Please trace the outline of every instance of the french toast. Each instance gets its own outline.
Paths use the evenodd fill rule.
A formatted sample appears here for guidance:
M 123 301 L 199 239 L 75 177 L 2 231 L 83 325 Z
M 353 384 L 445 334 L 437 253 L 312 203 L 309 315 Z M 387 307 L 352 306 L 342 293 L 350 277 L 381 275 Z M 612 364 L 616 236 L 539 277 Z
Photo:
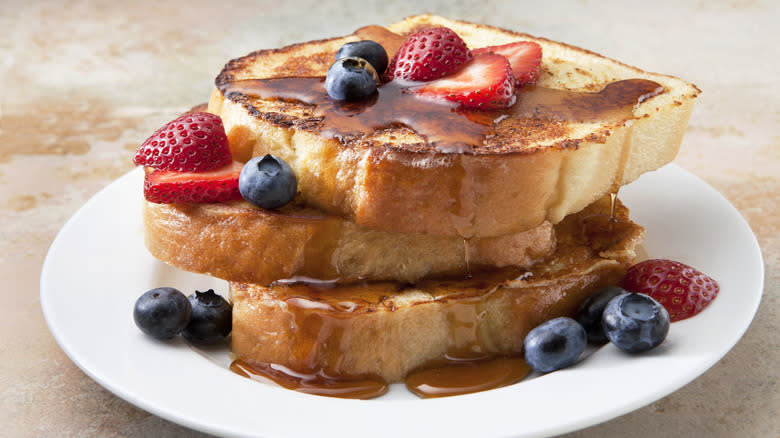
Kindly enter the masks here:
M 141 146 L 139 164 L 163 162 L 162 169 L 147 169 L 144 191 L 156 195 L 144 207 L 145 240 L 150 253 L 173 266 L 229 280 L 233 305 L 232 368 L 243 375 L 255 364 L 261 369 L 286 368 L 279 381 L 305 374 L 328 376 L 318 389 L 359 376 L 375 376 L 383 382 L 397 382 L 436 363 L 469 360 L 493 361 L 507 358 L 520 363 L 525 335 L 538 324 L 559 316 L 570 316 L 587 297 L 600 288 L 620 282 L 645 231 L 628 219 L 628 210 L 616 199 L 619 187 L 671 161 L 677 153 L 698 89 L 678 78 L 643 71 L 582 49 L 521 33 L 422 14 L 384 28 L 369 25 L 348 36 L 259 51 L 229 62 L 218 76 L 205 114 L 168 124 Z M 498 60 L 509 83 L 503 104 L 479 109 L 433 101 L 414 93 L 420 87 L 397 78 L 382 84 L 356 102 L 332 98 L 324 85 L 326 73 L 343 44 L 369 38 L 381 44 L 391 58 L 406 36 L 435 25 L 450 28 L 472 49 L 489 48 L 474 58 Z M 163 166 L 184 166 L 189 157 L 167 156 L 177 145 L 201 134 L 201 126 L 223 126 L 228 166 L 196 172 Z M 237 198 L 263 205 L 264 199 L 242 192 L 245 170 L 258 179 L 263 161 L 276 163 L 277 175 L 291 178 L 283 186 L 290 195 L 274 210 L 259 208 Z M 523 40 L 543 50 L 537 83 L 521 86 L 508 57 L 489 50 Z M 450 80 L 474 64 L 473 59 L 450 76 Z M 176 181 L 191 183 L 197 192 Z
M 503 235 L 532 229 L 546 220 L 554 224 L 646 172 L 670 162 L 677 152 L 698 91 L 694 85 L 670 76 L 649 73 L 579 48 L 521 33 L 429 15 L 415 15 L 386 28 L 366 27 L 351 35 L 256 52 L 229 62 L 218 76 L 208 109 L 223 118 L 234 158 L 244 161 L 253 156 L 269 153 L 287 160 L 297 175 L 300 194 L 306 204 L 366 226 L 392 232 L 435 234 L 468 238 Z M 518 111 L 498 114 L 437 113 L 431 131 L 409 129 L 426 111 L 375 119 L 378 127 L 359 130 L 334 128 L 326 122 L 341 110 L 335 106 L 324 113 L 325 104 L 302 103 L 300 89 L 283 96 L 257 89 L 258 79 L 289 77 L 323 77 L 342 44 L 364 38 L 377 40 L 391 55 L 405 34 L 430 26 L 444 26 L 456 31 L 471 49 L 521 40 L 535 41 L 544 52 L 538 84 L 518 91 Z M 473 119 L 495 117 L 482 124 L 482 132 L 466 138 L 440 134 L 474 124 Z M 605 109 L 604 92 L 623 99 L 620 106 Z M 381 91 L 375 105 L 381 105 L 392 88 Z M 651 80 L 657 88 L 645 88 Z
M 252 284 L 230 283 L 233 308 L 232 353 L 242 361 L 278 364 L 300 372 L 322 371 L 337 376 L 377 375 L 389 382 L 402 381 L 409 372 L 441 357 L 466 355 L 507 356 L 520 354 L 525 334 L 538 324 L 557 316 L 572 316 L 585 298 L 600 287 L 618 283 L 635 256 L 635 247 L 644 237 L 644 229 L 629 221 L 627 209 L 619 204 L 615 215 L 618 221 L 599 221 L 609 217 L 610 199 L 602 199 L 556 225 L 557 249 L 551 257 L 527 270 L 512 270 L 466 280 L 424 280 L 413 286 L 394 282 L 332 285 L 314 285 L 309 283 L 277 284 L 269 287 Z
M 289 205 L 277 210 L 259 209 L 245 202 L 225 204 L 161 204 L 146 202 L 144 206 L 145 244 L 150 253 L 159 259 L 180 269 L 207 274 L 230 281 L 266 285 L 281 279 L 306 278 L 344 282 L 363 280 L 393 280 L 403 282 L 413 282 L 425 276 L 457 274 L 482 266 L 499 267 L 528 267 L 552 253 L 556 244 L 552 225 L 546 222 L 528 231 L 502 236 L 465 240 L 455 237 L 419 234 L 393 233 L 370 229 L 302 205 Z

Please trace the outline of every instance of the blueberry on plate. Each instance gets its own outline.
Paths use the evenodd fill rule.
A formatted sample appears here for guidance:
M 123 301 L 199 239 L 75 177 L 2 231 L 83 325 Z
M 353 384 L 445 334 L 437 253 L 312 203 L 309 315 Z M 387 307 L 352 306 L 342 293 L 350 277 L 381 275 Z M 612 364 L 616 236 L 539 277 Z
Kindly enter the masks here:
M 356 101 L 361 100 L 373 94 L 376 90 L 379 79 L 376 71 L 369 62 L 362 58 L 354 57 L 345 57 L 335 61 L 328 70 L 325 83 L 325 87 L 327 92 L 330 97 L 336 100 Z
M 192 312 L 192 307 L 188 299 L 179 290 L 169 287 L 162 287 L 149 290 L 139 297 L 135 304 L 133 313 L 134 321 L 141 331 L 150 336 L 157 338 L 171 338 L 180 333 L 190 321 Z
M 604 332 L 608 339 L 619 348 L 630 353 L 638 353 L 652 349 L 664 341 L 668 333 L 670 325 L 670 318 L 666 309 L 660 304 L 648 295 L 635 293 L 625 293 L 610 300 L 605 309 L 602 318 L 602 324 Z
M 604 309 L 610 300 L 615 297 L 628 292 L 622 288 L 617 286 L 608 286 L 597 291 L 586 299 L 579 308 L 575 319 L 585 328 L 587 336 L 589 342 L 601 344 L 608 342 L 608 339 L 604 333 L 601 322 Z
M 270 209 L 278 208 L 290 202 L 297 192 L 297 179 L 291 167 L 282 159 L 269 155 L 261 157 L 256 157 L 248 161 L 243 167 L 238 180 L 239 191 L 244 198 L 251 203 L 261 208 Z
M 532 369 L 544 373 L 557 370 L 574 364 L 587 345 L 587 337 L 584 328 L 573 319 L 566 317 L 559 317 L 541 324 L 529 332 L 524 341 L 524 352 L 525 360 Z
M 368 40 L 345 43 L 338 51 L 336 55 L 336 59 L 348 57 L 356 57 L 364 59 L 369 62 L 377 73 L 381 75 L 386 70 L 388 63 L 388 57 L 384 48 L 379 44 L 374 41 Z
M 218 342 L 225 338 L 232 330 L 232 309 L 230 305 L 224 298 L 217 294 L 211 289 L 205 292 L 196 291 L 195 294 L 189 296 L 189 301 L 192 307 L 192 317 L 190 322 L 182 332 L 182 336 L 190 342 L 205 344 Z

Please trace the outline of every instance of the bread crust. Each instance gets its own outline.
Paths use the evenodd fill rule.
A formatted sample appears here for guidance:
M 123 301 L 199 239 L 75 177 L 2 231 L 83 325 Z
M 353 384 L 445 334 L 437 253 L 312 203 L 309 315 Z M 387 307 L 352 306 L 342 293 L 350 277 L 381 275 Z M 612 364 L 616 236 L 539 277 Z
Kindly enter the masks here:
M 425 276 L 465 272 L 467 259 L 474 269 L 480 266 L 504 267 L 508 266 L 527 267 L 547 256 L 554 250 L 555 242 L 552 225 L 546 222 L 531 230 L 511 235 L 465 240 L 456 237 L 416 234 L 391 233 L 367 228 L 301 205 L 290 205 L 278 210 L 262 210 L 244 202 L 225 204 L 158 204 L 145 202 L 143 211 L 145 245 L 153 256 L 177 268 L 211 275 L 225 280 L 266 285 L 278 280 L 303 277 L 330 281 L 351 282 L 361 280 L 393 280 L 403 282 L 413 282 Z
M 392 283 L 313 286 L 309 284 L 277 284 L 269 287 L 231 282 L 231 299 L 233 303 L 232 351 L 237 358 L 281 365 L 302 372 L 322 370 L 327 374 L 341 376 L 376 374 L 391 382 L 401 381 L 411 371 L 445 355 L 516 355 L 521 353 L 523 340 L 528 331 L 542 322 L 558 316 L 572 316 L 582 301 L 594 291 L 604 286 L 618 283 L 635 257 L 635 249 L 644 237 L 644 229 L 628 221 L 628 211 L 620 205 L 617 212 L 622 226 L 609 233 L 601 233 L 583 228 L 583 221 L 608 215 L 609 201 L 601 200 L 578 214 L 569 217 L 555 227 L 560 242 L 554 255 L 526 271 L 513 271 L 509 277 L 476 277 L 471 280 L 423 281 L 414 286 Z
M 453 29 L 473 48 L 522 40 L 534 41 L 543 46 L 542 70 L 539 86 L 562 90 L 598 91 L 613 81 L 638 78 L 652 80 L 662 85 L 666 92 L 640 103 L 629 117 L 597 123 L 542 123 L 538 126 L 502 122 L 495 136 L 487 140 L 485 147 L 462 153 L 442 152 L 405 127 L 394 127 L 342 140 L 321 135 L 310 108 L 300 103 L 259 99 L 238 92 L 223 96 L 219 89 L 235 79 L 323 75 L 341 44 L 358 39 L 355 35 L 298 44 L 279 49 L 260 51 L 229 62 L 218 77 L 208 110 L 222 116 L 234 154 L 240 160 L 269 152 L 286 160 L 297 174 L 302 198 L 310 205 L 368 227 L 394 232 L 419 233 L 466 237 L 498 236 L 531 229 L 545 221 L 556 223 L 645 172 L 653 170 L 673 160 L 676 155 L 699 89 L 675 77 L 649 73 L 576 47 L 520 33 L 429 15 L 413 16 L 388 27 L 403 35 L 424 27 L 443 25 Z

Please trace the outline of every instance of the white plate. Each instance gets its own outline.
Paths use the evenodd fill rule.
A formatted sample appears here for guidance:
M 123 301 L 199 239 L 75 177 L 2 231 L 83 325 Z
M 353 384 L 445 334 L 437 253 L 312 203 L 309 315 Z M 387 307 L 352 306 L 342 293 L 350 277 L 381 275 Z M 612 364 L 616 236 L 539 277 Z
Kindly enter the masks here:
M 450 398 L 421 400 L 410 394 L 402 385 L 394 385 L 386 396 L 367 401 L 327 398 L 303 394 L 244 379 L 228 370 L 229 359 L 225 348 L 208 351 L 193 348 L 179 339 L 164 343 L 145 336 L 133 325 L 132 308 L 137 296 L 155 286 L 174 286 L 188 293 L 214 286 L 222 295 L 228 291 L 224 282 L 172 269 L 151 257 L 143 246 L 141 215 L 142 171 L 138 169 L 125 175 L 94 196 L 64 226 L 50 248 L 41 274 L 41 302 L 48 325 L 61 347 L 82 370 L 118 396 L 154 414 L 195 429 L 223 436 L 301 437 L 331 435 L 346 437 L 382 436 L 532 436 L 558 434 L 606 421 L 652 402 L 672 392 L 699 376 L 727 353 L 744 333 L 756 312 L 763 290 L 763 263 L 756 239 L 742 217 L 719 193 L 691 174 L 672 164 L 620 190 L 621 199 L 630 207 L 633 219 L 648 230 L 644 248 L 650 257 L 668 258 L 687 263 L 713 276 L 721 284 L 721 293 L 708 309 L 699 316 L 673 324 L 667 341 L 649 354 L 629 357 L 609 344 L 573 367 L 495 390 Z

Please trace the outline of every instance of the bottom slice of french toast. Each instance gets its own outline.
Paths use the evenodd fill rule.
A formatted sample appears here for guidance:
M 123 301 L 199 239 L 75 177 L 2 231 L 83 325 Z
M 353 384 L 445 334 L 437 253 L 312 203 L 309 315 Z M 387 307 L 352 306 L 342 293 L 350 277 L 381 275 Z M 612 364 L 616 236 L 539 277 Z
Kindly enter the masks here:
M 610 200 L 605 197 L 554 226 L 558 245 L 554 254 L 530 268 L 477 273 L 471 278 L 425 279 L 413 285 L 391 282 L 344 284 L 314 283 L 285 283 L 266 286 L 231 282 L 231 297 L 233 304 L 232 353 L 239 359 L 280 365 L 302 372 L 322 371 L 332 376 L 378 375 L 388 382 L 401 381 L 410 372 L 443 357 L 510 356 L 521 354 L 524 336 L 538 324 L 557 316 L 571 316 L 590 294 L 603 286 L 617 284 L 636 255 L 635 249 L 644 237 L 644 229 L 629 220 L 627 209 L 618 202 L 614 217 L 610 217 Z

